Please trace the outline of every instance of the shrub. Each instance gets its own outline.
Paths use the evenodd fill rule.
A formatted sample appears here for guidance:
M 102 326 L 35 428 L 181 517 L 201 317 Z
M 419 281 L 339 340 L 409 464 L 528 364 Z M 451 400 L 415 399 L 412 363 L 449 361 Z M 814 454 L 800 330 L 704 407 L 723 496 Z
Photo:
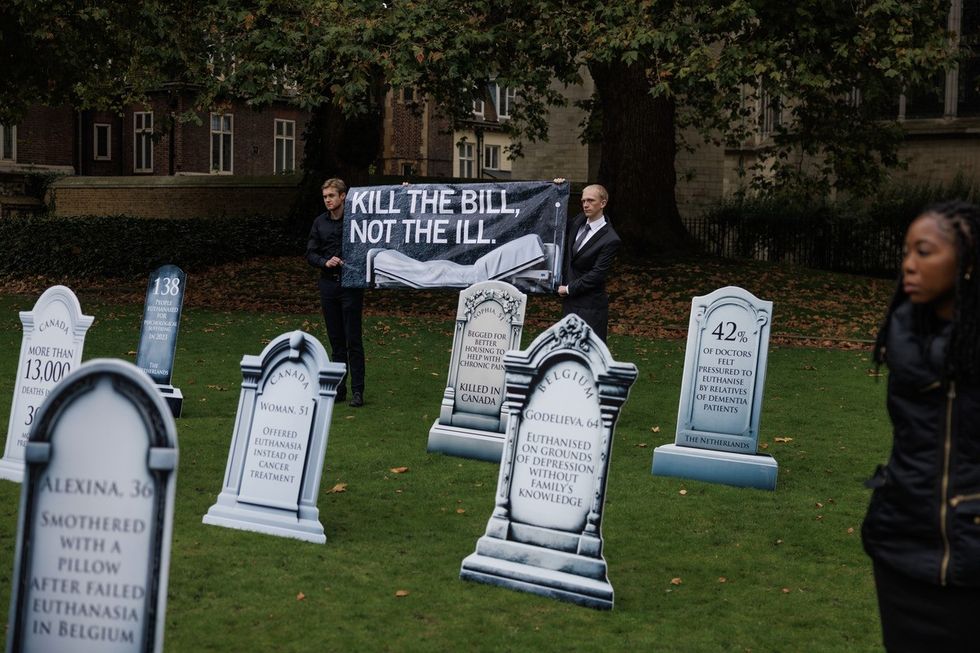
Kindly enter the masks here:
M 0 275 L 42 275 L 84 277 L 140 274 L 166 263 L 172 263 L 186 270 L 214 264 L 245 260 L 254 256 L 295 254 L 302 251 L 303 243 L 300 238 L 288 235 L 285 219 L 256 216 L 239 218 L 149 219 L 126 216 L 81 216 L 77 217 L 27 216 L 0 220 L 0 242 L 4 243 L 3 256 L 0 260 Z
M 891 185 L 870 198 L 816 199 L 793 195 L 774 195 L 758 197 L 740 196 L 724 202 L 687 226 L 706 252 L 725 257 L 792 262 L 817 269 L 889 275 L 896 271 L 907 225 L 925 206 L 943 200 L 957 198 L 978 202 L 980 188 L 960 176 L 948 185 L 933 184 Z

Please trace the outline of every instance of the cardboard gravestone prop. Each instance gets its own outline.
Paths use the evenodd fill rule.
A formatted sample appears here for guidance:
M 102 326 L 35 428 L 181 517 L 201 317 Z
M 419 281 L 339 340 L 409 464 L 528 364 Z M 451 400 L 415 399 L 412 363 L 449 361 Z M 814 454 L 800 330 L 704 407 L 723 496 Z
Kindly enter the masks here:
M 178 453 L 174 418 L 149 378 L 129 362 L 99 359 L 85 363 L 53 389 L 39 411 L 26 448 L 26 470 L 21 495 L 7 642 L 7 651 L 98 651 L 103 652 L 162 651 Z
M 346 371 L 346 364 L 330 362 L 321 342 L 300 330 L 280 335 L 266 346 L 260 356 L 245 355 L 241 362 L 243 382 L 222 491 L 203 519 L 204 523 L 321 543 L 326 541 L 316 505 L 327 443 L 329 426 L 337 388 Z
M 656 447 L 653 458 L 652 474 L 679 477 L 760 489 L 775 489 L 778 466 L 772 456 L 757 453 L 760 416 L 767 362 L 772 302 L 760 300 L 749 292 L 737 287 L 726 287 L 693 299 L 680 398 L 675 443 Z
M 171 386 L 172 372 L 186 280 L 186 274 L 176 265 L 163 265 L 151 274 L 147 288 L 136 365 L 153 379 L 175 417 L 180 417 L 183 399 L 180 389 Z
M 29 432 L 41 404 L 55 384 L 81 363 L 85 335 L 94 320 L 93 316 L 83 315 L 77 298 L 69 288 L 60 285 L 48 288 L 39 298 L 31 311 L 19 312 L 23 328 L 23 335 L 4 454 L 0 462 L 0 478 L 20 482 L 23 476 L 24 464 L 24 452 Z
M 505 356 L 509 416 L 493 513 L 474 553 L 462 560 L 460 578 L 493 584 L 607 610 L 613 607 L 613 589 L 607 577 L 607 567 L 602 551 L 601 525 L 614 425 L 638 372 L 633 364 L 613 361 L 607 347 L 577 315 L 572 314 L 546 330 L 524 351 L 509 351 Z
M 503 356 L 507 350 L 519 348 L 527 296 L 510 284 L 496 280 L 476 284 L 460 292 L 448 379 L 439 416 L 429 431 L 428 450 L 499 463 L 507 417 L 501 414 L 504 405 L 505 379 Z

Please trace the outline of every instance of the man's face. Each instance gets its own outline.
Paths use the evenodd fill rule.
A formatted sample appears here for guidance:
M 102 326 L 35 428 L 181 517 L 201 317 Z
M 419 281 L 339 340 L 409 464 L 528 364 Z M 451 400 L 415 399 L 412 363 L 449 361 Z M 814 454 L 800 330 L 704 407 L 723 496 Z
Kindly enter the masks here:
M 601 199 L 598 191 L 592 187 L 587 187 L 582 194 L 582 210 L 587 219 L 591 221 L 596 219 L 603 214 L 603 210 L 606 204 L 606 200 Z
M 330 187 L 322 189 L 322 195 L 324 203 L 328 211 L 333 212 L 343 205 L 346 194 L 338 192 L 336 188 Z

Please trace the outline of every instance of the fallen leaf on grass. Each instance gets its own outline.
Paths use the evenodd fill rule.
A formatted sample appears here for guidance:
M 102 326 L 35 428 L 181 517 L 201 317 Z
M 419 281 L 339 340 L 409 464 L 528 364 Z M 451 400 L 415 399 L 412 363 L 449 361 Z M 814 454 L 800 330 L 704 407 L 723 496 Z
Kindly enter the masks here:
M 855 531 L 856 530 L 852 527 L 850 527 L 846 530 L 849 535 L 854 533 Z
M 687 495 L 687 490 L 685 489 L 681 489 L 678 493 L 683 496 L 683 495 Z
M 395 467 L 390 469 L 391 472 L 397 474 L 405 473 L 405 472 L 409 471 L 409 468 L 405 466 L 400 466 L 402 467 Z
M 640 448 L 645 448 L 648 446 L 647 443 L 639 443 L 633 446 Z
M 463 514 L 467 511 L 463 508 L 457 508 L 456 511 L 457 514 Z
M 785 443 L 792 442 L 794 438 L 790 437 L 775 437 L 773 442 L 781 443 Z
M 727 582 L 727 578 L 722 576 L 718 578 L 718 582 L 721 583 L 725 583 Z
M 660 427 L 658 426 L 654 426 L 649 430 L 654 433 L 659 433 L 660 431 Z
M 296 600 L 299 601 L 305 600 L 306 596 L 303 592 L 299 592 L 296 596 Z
M 395 597 L 402 598 L 407 596 L 410 594 L 408 590 L 397 590 L 395 593 Z
M 676 577 L 671 579 L 670 583 L 673 585 L 678 586 L 682 584 L 682 580 L 680 577 Z
M 137 352 L 132 350 L 128 351 L 127 351 L 126 355 L 136 355 Z
M 761 443 L 760 446 L 761 449 L 768 449 L 769 446 L 768 443 Z
M 336 483 L 327 493 L 341 493 L 346 491 L 348 484 L 346 483 Z
M 782 593 L 787 594 L 791 592 L 792 591 L 788 588 L 785 587 L 781 589 L 781 591 Z

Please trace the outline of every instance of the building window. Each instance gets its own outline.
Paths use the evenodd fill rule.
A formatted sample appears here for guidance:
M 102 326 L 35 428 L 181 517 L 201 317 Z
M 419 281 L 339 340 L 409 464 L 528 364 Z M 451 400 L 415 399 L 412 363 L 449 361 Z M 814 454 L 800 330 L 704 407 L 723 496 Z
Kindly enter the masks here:
M 946 110 L 945 93 L 947 74 L 943 72 L 936 75 L 931 82 L 927 82 L 919 86 L 907 89 L 904 94 L 904 118 L 910 119 L 919 118 L 940 118 L 944 116 Z
M 408 177 L 412 177 L 416 174 L 415 170 L 415 166 L 411 163 L 402 163 L 402 176 Z
M 275 174 L 292 173 L 295 169 L 295 121 L 291 120 L 285 120 L 275 119 Z
M 414 87 L 406 87 L 401 89 L 401 101 L 406 104 L 410 103 L 415 102 L 416 96 Z
M 94 123 L 93 142 L 93 156 L 94 160 L 111 160 L 111 152 L 110 148 L 111 138 L 111 124 Z
M 489 170 L 498 170 L 500 161 L 500 151 L 501 147 L 498 145 L 486 145 L 484 148 L 483 168 Z
M 759 103 L 758 120 L 759 135 L 764 138 L 772 135 L 782 123 L 782 104 L 780 96 L 773 96 L 764 91 L 760 93 Z
M 511 111 L 516 101 L 516 89 L 511 87 L 505 87 L 500 111 L 498 113 L 499 117 L 504 118 L 509 118 L 511 114 Z
M 474 144 L 466 142 L 462 142 L 458 144 L 459 163 L 459 172 L 458 176 L 462 178 L 474 178 L 474 165 L 475 161 L 474 152 Z
M 479 118 L 483 118 L 485 109 L 484 106 L 484 102 L 481 98 L 477 100 L 473 100 L 473 114 Z
M 0 161 L 16 161 L 16 126 L 0 124 Z
M 500 87 L 496 81 L 492 81 L 488 83 L 488 92 L 490 99 L 494 106 L 495 112 L 498 120 L 509 119 L 513 104 L 516 99 L 516 89 L 509 87 Z
M 230 174 L 234 171 L 232 165 L 233 157 L 233 114 L 211 114 L 211 172 L 218 174 Z
M 960 45 L 971 54 L 959 62 L 956 70 L 957 74 L 957 116 L 980 116 L 980 2 L 963 2 L 959 25 Z
M 134 172 L 153 172 L 153 112 L 135 112 L 134 117 Z
M 957 64 L 947 71 L 938 73 L 932 80 L 906 89 L 899 100 L 898 119 L 933 118 L 950 118 L 980 115 L 980 49 L 980 4 L 974 1 L 952 0 L 947 25 L 950 32 L 957 35 L 959 48 L 966 54 Z

